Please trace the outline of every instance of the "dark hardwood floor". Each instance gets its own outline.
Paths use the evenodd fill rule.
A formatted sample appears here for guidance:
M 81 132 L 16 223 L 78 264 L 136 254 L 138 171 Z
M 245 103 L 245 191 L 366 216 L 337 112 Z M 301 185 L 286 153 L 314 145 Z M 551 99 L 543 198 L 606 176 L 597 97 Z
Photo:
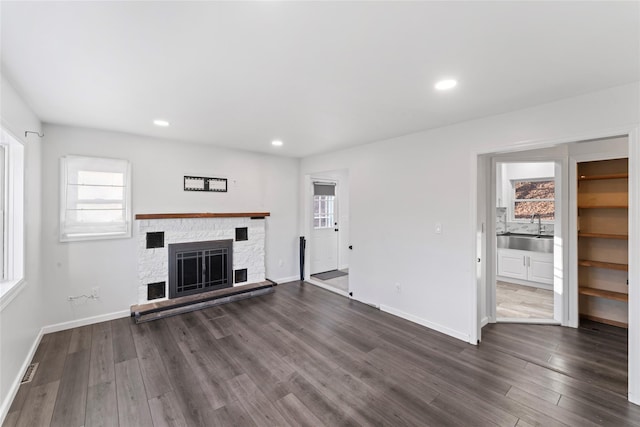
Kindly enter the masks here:
M 33 381 L 20 387 L 4 426 L 199 426 L 353 426 L 357 425 L 510 426 L 602 425 L 611 426 L 640 425 L 640 408 L 626 402 L 627 331 L 593 323 L 577 330 L 552 326 L 498 324 L 484 327 L 482 344 L 473 346 L 307 284 L 295 282 L 278 286 L 273 294 L 137 325 L 128 318 L 45 335 L 33 360 L 41 363 Z

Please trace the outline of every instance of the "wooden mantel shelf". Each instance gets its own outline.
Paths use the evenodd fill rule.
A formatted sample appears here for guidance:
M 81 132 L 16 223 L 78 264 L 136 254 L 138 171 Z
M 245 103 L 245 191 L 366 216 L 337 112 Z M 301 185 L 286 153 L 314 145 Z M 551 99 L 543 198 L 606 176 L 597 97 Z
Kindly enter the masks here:
M 270 216 L 270 212 L 245 212 L 243 213 L 171 213 L 149 214 L 136 214 L 135 219 L 138 220 L 171 219 L 194 218 L 236 218 L 240 217 L 259 218 Z

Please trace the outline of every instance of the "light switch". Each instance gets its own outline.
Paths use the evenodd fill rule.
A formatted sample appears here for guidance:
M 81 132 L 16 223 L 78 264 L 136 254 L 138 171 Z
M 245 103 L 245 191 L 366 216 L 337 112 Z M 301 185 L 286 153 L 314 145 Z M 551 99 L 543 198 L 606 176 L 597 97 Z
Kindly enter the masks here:
M 436 223 L 435 226 L 435 233 L 437 234 L 441 234 L 442 232 L 442 224 L 440 223 Z

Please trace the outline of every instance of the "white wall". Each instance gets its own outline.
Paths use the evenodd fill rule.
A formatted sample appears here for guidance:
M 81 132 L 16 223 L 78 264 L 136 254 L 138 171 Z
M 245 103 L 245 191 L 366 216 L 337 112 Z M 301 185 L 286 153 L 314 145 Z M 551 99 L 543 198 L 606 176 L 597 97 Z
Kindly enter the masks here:
M 267 277 L 276 281 L 297 276 L 297 232 L 298 182 L 293 178 L 298 174 L 299 160 L 218 148 L 206 145 L 162 140 L 119 133 L 45 124 L 45 137 L 43 145 L 43 211 L 50 213 L 43 218 L 42 241 L 43 260 L 42 267 L 46 279 L 47 323 L 52 324 L 128 310 L 130 305 L 137 303 L 137 228 L 134 223 L 134 237 L 128 239 L 59 243 L 58 238 L 59 184 L 59 157 L 70 154 L 128 159 L 132 164 L 132 200 L 134 213 L 195 212 L 271 212 L 266 221 L 266 267 Z M 183 187 L 183 175 L 197 175 L 229 178 L 228 193 L 184 192 Z M 94 286 L 100 287 L 101 299 L 73 307 L 66 299 L 69 295 L 88 294 Z
M 301 181 L 305 174 L 320 170 L 348 169 L 350 181 L 351 244 L 355 247 L 350 257 L 350 288 L 356 299 L 377 305 L 384 309 L 409 318 L 464 340 L 473 338 L 476 313 L 475 302 L 475 238 L 476 209 L 473 202 L 475 198 L 477 154 L 520 149 L 532 146 L 531 141 L 559 141 L 567 138 L 586 139 L 581 136 L 624 126 L 637 125 L 640 114 L 638 99 L 640 85 L 635 83 L 510 113 L 462 123 L 335 152 L 302 159 L 300 174 Z M 435 234 L 435 223 L 442 223 L 442 234 Z M 395 291 L 395 282 L 400 284 L 400 292 Z
M 524 163 L 505 163 L 505 173 L 504 177 L 508 180 L 525 179 L 530 178 L 532 179 L 553 177 L 555 172 L 553 162 L 526 162 Z
M 40 173 L 41 151 L 41 141 L 37 136 L 31 135 L 25 139 L 24 130 L 40 132 L 41 123 L 3 75 L 1 80 L 0 93 L 0 115 L 2 119 L 2 126 L 25 145 L 25 263 L 24 286 L 0 313 L 0 423 L 17 389 L 17 383 L 23 373 L 23 367 L 38 336 L 43 320 L 42 316 L 44 301 L 42 297 L 43 285 L 40 279 L 40 218 L 41 206 L 40 202 L 41 188 Z

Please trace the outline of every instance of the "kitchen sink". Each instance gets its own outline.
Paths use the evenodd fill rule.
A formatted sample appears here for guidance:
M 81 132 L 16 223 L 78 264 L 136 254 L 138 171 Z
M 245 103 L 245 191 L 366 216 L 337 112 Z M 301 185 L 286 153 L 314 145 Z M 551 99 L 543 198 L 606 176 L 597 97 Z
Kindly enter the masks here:
M 506 233 L 497 235 L 497 247 L 500 248 L 513 249 L 538 252 L 553 253 L 553 247 L 554 243 L 553 236 L 524 234 L 510 233 Z

